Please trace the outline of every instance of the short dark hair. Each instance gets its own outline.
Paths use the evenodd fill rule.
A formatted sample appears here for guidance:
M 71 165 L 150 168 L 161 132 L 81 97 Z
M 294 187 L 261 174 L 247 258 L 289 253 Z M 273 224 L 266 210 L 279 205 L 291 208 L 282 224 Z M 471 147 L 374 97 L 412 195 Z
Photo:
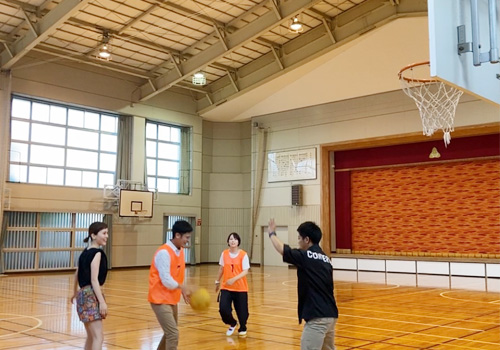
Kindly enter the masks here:
M 193 230 L 191 224 L 184 220 L 179 220 L 175 222 L 172 228 L 172 233 L 174 238 L 175 236 L 175 234 L 178 233 L 182 236 L 183 235 L 187 233 L 191 233 Z
M 93 222 L 89 227 L 88 231 L 89 233 L 87 237 L 82 241 L 87 242 L 91 239 L 91 234 L 97 234 L 102 230 L 108 228 L 108 226 L 106 223 L 102 222 Z
M 297 230 L 300 236 L 304 239 L 305 237 L 309 237 L 310 241 L 314 244 L 318 244 L 320 241 L 322 237 L 322 233 L 320 227 L 313 222 L 311 221 L 306 221 L 299 226 Z
M 238 233 L 234 232 L 232 232 L 227 238 L 227 242 L 229 246 L 229 240 L 231 236 L 232 235 L 238 242 L 238 247 L 241 243 L 241 239 Z

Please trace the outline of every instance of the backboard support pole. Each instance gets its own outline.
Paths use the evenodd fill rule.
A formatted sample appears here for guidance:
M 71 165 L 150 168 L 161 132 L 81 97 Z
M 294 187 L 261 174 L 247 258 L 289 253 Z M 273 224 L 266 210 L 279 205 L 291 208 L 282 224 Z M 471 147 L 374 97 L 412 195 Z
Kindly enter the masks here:
M 478 0 L 471 0 L 471 20 L 472 42 L 466 42 L 465 31 L 465 25 L 461 25 L 457 27 L 458 46 L 457 49 L 459 55 L 466 52 L 473 52 L 473 66 L 479 66 L 485 62 L 495 63 L 499 63 L 499 52 L 497 44 L 497 25 L 496 0 L 488 0 L 488 14 L 489 26 L 490 48 L 489 52 L 481 52 L 479 21 Z

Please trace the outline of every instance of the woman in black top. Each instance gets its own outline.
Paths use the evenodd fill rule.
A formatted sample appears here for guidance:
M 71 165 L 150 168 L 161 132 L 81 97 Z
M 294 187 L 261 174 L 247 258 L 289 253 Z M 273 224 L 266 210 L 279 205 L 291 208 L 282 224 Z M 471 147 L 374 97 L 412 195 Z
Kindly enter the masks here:
M 74 293 L 72 300 L 76 299 L 77 312 L 81 321 L 83 322 L 87 333 L 87 337 L 84 350 L 102 350 L 103 338 L 102 320 L 107 316 L 107 306 L 101 288 L 106 279 L 107 273 L 107 258 L 104 252 L 100 247 L 105 246 L 108 238 L 108 228 L 106 224 L 102 222 L 93 222 L 89 228 L 89 235 L 84 240 L 85 243 L 90 241 L 89 245 L 80 255 L 77 269 L 75 273 L 74 288 Z

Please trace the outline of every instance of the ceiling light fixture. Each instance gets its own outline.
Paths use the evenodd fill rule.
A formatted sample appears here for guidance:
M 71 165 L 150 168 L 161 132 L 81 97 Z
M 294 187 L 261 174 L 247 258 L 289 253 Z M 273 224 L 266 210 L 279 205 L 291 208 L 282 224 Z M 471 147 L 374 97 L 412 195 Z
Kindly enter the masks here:
M 304 28 L 303 24 L 299 21 L 298 16 L 294 16 L 292 19 L 292 21 L 289 27 L 290 32 L 298 34 L 299 33 L 303 32 Z
M 206 77 L 204 73 L 200 71 L 196 73 L 195 73 L 192 78 L 192 84 L 195 85 L 199 85 L 201 86 L 206 85 Z
M 101 43 L 99 47 L 98 52 L 96 57 L 99 59 L 108 61 L 112 59 L 111 54 L 111 49 L 109 44 L 110 38 L 108 31 L 104 30 L 106 31 L 103 31 L 103 37 Z

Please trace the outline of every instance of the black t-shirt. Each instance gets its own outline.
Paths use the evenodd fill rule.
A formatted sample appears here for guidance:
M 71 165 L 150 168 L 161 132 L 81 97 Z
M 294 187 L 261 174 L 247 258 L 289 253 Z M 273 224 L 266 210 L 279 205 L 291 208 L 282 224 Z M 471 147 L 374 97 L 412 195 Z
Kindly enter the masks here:
M 102 249 L 94 248 L 86 248 L 81 254 L 79 258 L 78 267 L 78 278 L 79 286 L 83 287 L 87 285 L 91 285 L 91 265 L 92 261 L 97 253 L 101 252 L 101 257 L 98 276 L 99 285 L 103 285 L 105 282 L 107 274 L 107 257 Z
M 298 290 L 298 310 L 299 324 L 303 318 L 306 322 L 314 318 L 329 317 L 338 318 L 338 311 L 333 292 L 333 268 L 329 259 L 317 244 L 312 246 L 307 250 L 295 249 L 289 248 L 291 246 L 284 244 L 283 261 L 297 266 Z

